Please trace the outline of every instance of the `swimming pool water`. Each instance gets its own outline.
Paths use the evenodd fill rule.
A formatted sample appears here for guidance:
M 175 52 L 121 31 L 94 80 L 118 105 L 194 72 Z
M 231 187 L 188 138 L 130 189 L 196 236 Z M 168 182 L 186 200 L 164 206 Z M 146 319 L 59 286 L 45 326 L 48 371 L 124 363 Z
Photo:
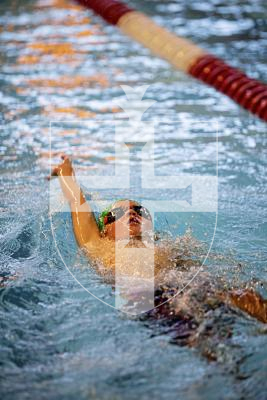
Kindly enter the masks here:
M 252 319 L 240 319 L 236 322 L 233 341 L 223 363 L 210 363 L 195 350 L 172 344 L 169 336 L 158 330 L 108 307 L 92 297 L 79 286 L 65 268 L 55 246 L 49 218 L 49 187 L 44 178 L 49 172 L 49 145 L 50 120 L 57 121 L 53 126 L 53 163 L 58 162 L 61 151 L 73 154 L 75 166 L 81 175 L 87 166 L 92 174 L 111 174 L 114 169 L 113 130 L 94 128 L 93 120 L 104 122 L 123 117 L 123 112 L 112 101 L 124 95 L 120 85 L 150 85 L 144 98 L 158 101 L 144 114 L 147 120 L 166 118 L 173 123 L 158 130 L 155 142 L 155 164 L 157 174 L 200 173 L 215 173 L 213 133 L 218 125 L 219 149 L 218 163 L 219 185 L 218 222 L 212 251 L 221 257 L 208 260 L 209 270 L 219 271 L 232 283 L 253 282 L 266 298 L 267 259 L 266 238 L 266 124 L 241 109 L 226 97 L 173 69 L 165 62 L 151 56 L 148 51 L 124 36 L 114 27 L 108 26 L 99 18 L 71 2 L 58 0 L 20 1 L 1 1 L 0 10 L 1 65 L 0 80 L 1 122 L 0 169 L 1 175 L 0 232 L 1 270 L 0 304 L 1 398 L 8 399 L 134 399 L 138 398 L 173 399 L 264 399 L 266 395 L 266 327 Z M 226 2 L 214 0 L 203 3 L 191 1 L 136 1 L 127 3 L 151 16 L 157 22 L 180 35 L 187 37 L 258 79 L 267 81 L 266 58 L 266 4 L 263 0 Z M 70 214 L 53 215 L 53 222 L 62 256 L 75 272 L 75 276 L 103 301 L 113 303 L 113 289 L 100 279 L 79 252 L 72 233 Z M 215 216 L 176 216 L 175 220 L 167 214 L 158 217 L 156 229 L 182 235 L 188 228 L 192 228 L 192 235 L 209 245 Z M 231 350 L 239 353 L 238 363 L 230 357 Z

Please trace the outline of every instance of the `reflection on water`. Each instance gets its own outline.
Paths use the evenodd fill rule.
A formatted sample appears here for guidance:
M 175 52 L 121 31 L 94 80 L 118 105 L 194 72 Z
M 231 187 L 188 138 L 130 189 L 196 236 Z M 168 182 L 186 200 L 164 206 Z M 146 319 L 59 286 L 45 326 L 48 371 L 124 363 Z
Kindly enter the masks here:
M 177 71 L 172 70 L 165 62 L 151 56 L 147 50 L 125 37 L 114 27 L 106 25 L 90 12 L 67 0 L 13 1 L 0 3 L 1 70 L 0 75 L 1 127 L 0 162 L 1 182 L 0 223 L 1 278 L 0 282 L 1 360 L 1 392 L 5 398 L 89 398 L 178 398 L 215 398 L 220 387 L 221 397 L 261 399 L 265 392 L 266 329 L 254 320 L 221 309 L 201 298 L 202 290 L 188 292 L 194 300 L 188 304 L 198 316 L 211 311 L 200 323 L 198 352 L 186 347 L 172 346 L 171 341 L 183 345 L 190 330 L 195 329 L 191 320 L 178 328 L 179 321 L 171 319 L 170 308 L 166 309 L 168 318 L 159 322 L 155 317 L 137 321 L 119 314 L 90 296 L 75 282 L 63 265 L 53 241 L 48 210 L 48 187 L 44 177 L 49 173 L 50 135 L 50 120 L 54 121 L 53 132 L 52 163 L 56 163 L 62 151 L 72 153 L 78 173 L 110 175 L 114 169 L 113 133 L 109 127 L 101 129 L 93 121 L 108 121 L 123 117 L 123 111 L 112 101 L 116 97 L 122 98 L 123 92 L 119 85 L 150 85 L 144 98 L 158 101 L 145 112 L 145 119 L 168 118 L 172 123 L 158 130 L 155 140 L 155 162 L 157 175 L 170 175 L 184 173 L 214 173 L 214 165 L 208 161 L 213 148 L 211 137 L 217 123 L 219 134 L 219 205 L 218 222 L 213 250 L 205 268 L 212 277 L 211 284 L 240 287 L 247 282 L 266 296 L 266 222 L 264 216 L 266 197 L 266 125 L 241 109 L 227 98 Z M 263 0 L 222 2 L 166 1 L 143 2 L 134 0 L 130 4 L 152 16 L 155 20 L 178 34 L 189 38 L 256 78 L 267 81 L 266 62 L 266 5 Z M 77 252 L 69 214 L 59 214 L 52 217 L 61 253 L 71 266 L 76 278 L 102 300 L 111 304 L 114 299 L 113 290 L 88 265 L 82 254 Z M 203 215 L 170 215 L 166 213 L 156 217 L 156 228 L 168 237 L 178 235 L 189 240 L 184 250 L 202 256 L 202 247 L 209 244 L 214 218 Z M 219 364 L 210 364 L 198 354 L 215 351 Z M 180 283 L 189 276 L 182 268 L 177 276 Z M 199 287 L 207 289 L 203 273 L 199 278 Z M 208 329 L 214 330 L 212 335 L 205 335 Z M 198 121 L 209 123 L 200 127 Z

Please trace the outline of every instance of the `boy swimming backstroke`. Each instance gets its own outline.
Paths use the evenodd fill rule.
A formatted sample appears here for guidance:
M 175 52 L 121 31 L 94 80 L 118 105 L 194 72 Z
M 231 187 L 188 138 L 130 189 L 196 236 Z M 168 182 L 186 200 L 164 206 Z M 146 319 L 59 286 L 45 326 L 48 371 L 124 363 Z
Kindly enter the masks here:
M 155 300 L 157 297 L 157 293 L 161 293 L 160 277 L 164 271 L 175 271 L 173 252 L 170 256 L 170 250 L 163 246 L 157 245 L 154 241 L 153 223 L 149 210 L 134 200 L 118 200 L 100 214 L 97 220 L 77 181 L 70 157 L 63 153 L 61 163 L 53 169 L 47 180 L 54 176 L 58 176 L 63 193 L 70 206 L 74 233 L 79 247 L 83 249 L 91 261 L 96 261 L 102 264 L 104 269 L 114 274 L 119 261 L 121 271 L 134 276 L 137 272 L 143 271 L 146 278 L 145 268 L 141 269 L 133 266 L 119 255 L 116 245 L 121 241 L 128 241 L 127 246 L 137 248 L 148 247 L 153 241 L 155 281 L 157 285 L 155 289 Z M 200 290 L 207 290 L 207 296 L 212 296 L 215 303 L 225 304 L 238 308 L 262 322 L 267 323 L 267 301 L 252 289 L 241 289 L 225 291 L 219 290 L 217 292 L 205 283 Z M 175 305 L 181 310 L 181 305 L 177 306 L 178 298 Z M 162 300 L 154 303 L 161 304 Z M 115 258 L 115 246 L 116 248 L 116 261 Z M 145 263 L 144 258 L 140 263 Z M 181 302 L 186 303 L 185 298 Z

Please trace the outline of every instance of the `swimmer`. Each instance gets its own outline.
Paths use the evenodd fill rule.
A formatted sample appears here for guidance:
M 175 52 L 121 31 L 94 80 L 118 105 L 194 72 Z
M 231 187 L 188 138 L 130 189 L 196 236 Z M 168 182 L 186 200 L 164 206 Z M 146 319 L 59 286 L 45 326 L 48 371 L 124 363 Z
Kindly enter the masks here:
M 114 203 L 102 213 L 97 221 L 92 210 L 76 180 L 75 173 L 70 159 L 67 155 L 62 155 L 63 162 L 53 169 L 51 176 L 58 176 L 63 193 L 69 204 L 71 211 L 74 232 L 77 243 L 92 258 L 102 262 L 106 269 L 115 270 L 115 246 L 119 241 L 128 240 L 127 247 L 146 247 L 153 242 L 153 228 L 151 215 L 148 210 L 137 202 L 132 200 L 119 200 Z M 155 248 L 156 260 L 156 266 L 162 265 L 164 254 L 164 249 Z M 118 261 L 120 254 L 118 247 L 116 247 L 116 268 L 118 268 Z M 129 264 L 127 267 L 127 273 L 129 273 Z
M 115 247 L 117 243 L 124 240 L 128 240 L 128 247 L 149 247 L 150 243 L 154 242 L 153 225 L 151 216 L 148 210 L 136 201 L 130 200 L 118 200 L 102 213 L 97 221 L 94 214 L 81 189 L 76 180 L 74 169 L 71 160 L 67 155 L 63 154 L 61 163 L 53 169 L 47 180 L 54 176 L 58 176 L 63 193 L 70 206 L 75 237 L 79 247 L 83 249 L 91 261 L 100 261 L 106 269 L 115 272 Z M 254 291 L 246 289 L 241 290 L 232 290 L 227 293 L 219 292 L 217 298 L 225 303 L 229 303 L 261 321 L 267 323 L 267 301 Z M 162 270 L 168 270 L 173 271 L 175 267 L 173 253 L 170 258 L 167 249 L 162 246 L 153 246 L 155 265 L 155 277 L 160 276 Z M 128 275 L 135 274 L 136 268 L 131 268 L 131 264 L 121 257 L 121 264 L 122 272 L 127 272 Z M 117 267 L 117 248 L 116 250 L 116 269 Z M 145 263 L 144 258 L 140 262 Z M 137 269 L 140 275 L 140 269 Z

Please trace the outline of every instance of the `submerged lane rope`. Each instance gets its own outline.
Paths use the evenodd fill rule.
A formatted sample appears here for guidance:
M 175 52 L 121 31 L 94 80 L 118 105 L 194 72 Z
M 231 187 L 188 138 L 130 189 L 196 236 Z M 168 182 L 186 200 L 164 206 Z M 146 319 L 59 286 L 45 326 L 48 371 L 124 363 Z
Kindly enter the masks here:
M 142 13 L 138 12 L 117 0 L 75 0 L 80 4 L 92 10 L 98 14 L 109 23 L 117 26 L 126 34 L 148 48 L 156 55 L 166 60 L 176 68 L 183 71 L 213 87 L 228 96 L 237 103 L 265 121 L 267 121 L 267 85 L 249 77 L 242 71 L 229 65 L 219 58 L 208 53 L 189 40 L 176 36 L 162 27 L 153 22 L 153 20 Z

